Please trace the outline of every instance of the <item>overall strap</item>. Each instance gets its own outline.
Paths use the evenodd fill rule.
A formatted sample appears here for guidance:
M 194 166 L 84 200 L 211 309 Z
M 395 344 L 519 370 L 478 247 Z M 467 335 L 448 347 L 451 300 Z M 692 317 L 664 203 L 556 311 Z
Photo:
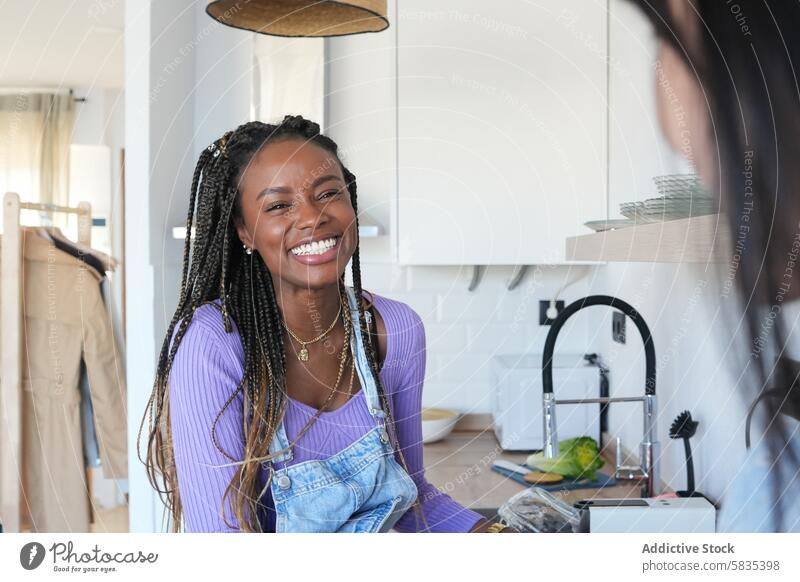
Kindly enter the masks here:
M 351 337 L 351 345 L 355 360 L 357 373 L 366 398 L 369 410 L 373 417 L 377 419 L 384 419 L 385 413 L 381 407 L 376 383 L 368 362 L 358 318 L 358 305 L 353 288 L 350 286 L 345 286 L 350 307 L 351 319 L 353 326 L 353 334 Z M 369 312 L 365 312 L 365 316 L 369 317 Z

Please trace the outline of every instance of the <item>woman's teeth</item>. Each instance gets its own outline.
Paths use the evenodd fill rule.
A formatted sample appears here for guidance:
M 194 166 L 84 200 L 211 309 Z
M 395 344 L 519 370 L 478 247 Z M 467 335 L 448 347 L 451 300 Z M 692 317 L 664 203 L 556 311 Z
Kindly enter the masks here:
M 337 245 L 338 238 L 333 238 L 301 245 L 292 249 L 291 250 L 292 254 L 297 255 L 317 255 L 326 252 Z

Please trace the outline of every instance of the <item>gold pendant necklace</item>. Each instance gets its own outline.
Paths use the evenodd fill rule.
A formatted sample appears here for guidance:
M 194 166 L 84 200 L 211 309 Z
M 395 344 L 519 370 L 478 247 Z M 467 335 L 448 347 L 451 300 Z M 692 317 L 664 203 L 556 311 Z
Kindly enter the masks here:
M 327 408 L 336 393 L 339 392 L 337 389 L 341 381 L 348 352 L 350 352 L 353 362 L 353 369 L 351 369 L 350 387 L 349 390 L 352 391 L 353 372 L 355 364 L 355 358 L 352 354 L 352 346 L 350 342 L 352 327 L 348 318 L 344 318 L 345 337 L 340 357 L 340 363 L 336 381 L 329 394 L 325 402 L 317 411 L 293 440 L 287 448 L 292 448 L 311 426 L 315 421 Z
M 309 360 L 309 352 L 306 346 L 308 344 L 314 343 L 320 340 L 328 334 L 335 326 L 338 320 L 342 310 L 341 293 L 340 295 L 340 303 L 338 311 L 328 329 L 314 339 L 306 341 L 301 339 L 289 328 L 284 321 L 283 324 L 288 333 L 298 342 L 301 344 L 301 348 L 297 355 L 299 361 L 306 362 Z

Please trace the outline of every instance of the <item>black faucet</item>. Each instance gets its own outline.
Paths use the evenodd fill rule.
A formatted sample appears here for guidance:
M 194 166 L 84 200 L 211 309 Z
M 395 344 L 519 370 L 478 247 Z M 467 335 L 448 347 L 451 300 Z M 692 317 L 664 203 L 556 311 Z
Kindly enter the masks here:
M 557 404 L 607 404 L 611 402 L 643 402 L 644 414 L 643 440 L 640 446 L 640 466 L 622 466 L 621 461 L 621 446 L 617 438 L 615 478 L 619 480 L 637 481 L 641 483 L 641 497 L 652 497 L 657 495 L 659 479 L 657 461 L 658 447 L 659 443 L 656 439 L 656 362 L 654 345 L 650 331 L 639 312 L 629 304 L 617 298 L 604 295 L 591 295 L 573 302 L 564 309 L 553 322 L 545 342 L 542 368 L 544 429 L 544 453 L 546 458 L 553 458 L 559 455 L 555 409 Z M 603 305 L 618 309 L 631 318 L 639 331 L 644 344 L 646 364 L 645 394 L 641 397 L 630 397 L 612 398 L 606 397 L 582 399 L 556 400 L 553 392 L 552 361 L 557 337 L 566 320 L 581 309 L 596 305 Z

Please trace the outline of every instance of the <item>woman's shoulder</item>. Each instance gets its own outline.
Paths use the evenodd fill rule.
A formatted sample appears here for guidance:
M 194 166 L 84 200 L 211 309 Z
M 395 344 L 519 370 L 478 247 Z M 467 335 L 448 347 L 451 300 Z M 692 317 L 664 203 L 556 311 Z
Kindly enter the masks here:
M 393 367 L 397 367 L 399 362 L 407 363 L 425 357 L 425 330 L 423 320 L 417 311 L 405 302 L 376 294 L 365 293 L 367 300 L 373 303 L 377 312 L 383 320 L 387 340 L 386 357 L 383 369 L 388 370 Z
M 387 333 L 399 333 L 424 334 L 424 326 L 422 318 L 411 306 L 404 302 L 371 292 L 365 290 L 365 298 L 374 305 L 380 316 L 383 319 L 387 329 Z
M 781 458 L 774 463 L 765 440 L 760 440 L 746 454 L 743 461 L 738 466 L 732 481 L 723 498 L 717 524 L 717 531 L 725 533 L 744 532 L 771 532 L 778 531 L 775 527 L 779 510 L 782 525 L 779 531 L 789 532 L 800 532 L 800 473 L 790 460 L 789 449 L 796 455 L 800 455 L 800 435 L 796 434 L 781 452 Z M 776 485 L 781 497 L 781 503 L 779 508 L 773 496 Z
M 235 321 L 231 317 L 231 333 L 225 330 L 220 300 L 216 299 L 205 303 L 196 308 L 186 329 L 181 342 L 201 342 L 210 349 L 220 349 L 239 359 L 244 355 L 239 334 Z M 172 340 L 173 342 L 183 321 L 181 318 L 174 328 Z

